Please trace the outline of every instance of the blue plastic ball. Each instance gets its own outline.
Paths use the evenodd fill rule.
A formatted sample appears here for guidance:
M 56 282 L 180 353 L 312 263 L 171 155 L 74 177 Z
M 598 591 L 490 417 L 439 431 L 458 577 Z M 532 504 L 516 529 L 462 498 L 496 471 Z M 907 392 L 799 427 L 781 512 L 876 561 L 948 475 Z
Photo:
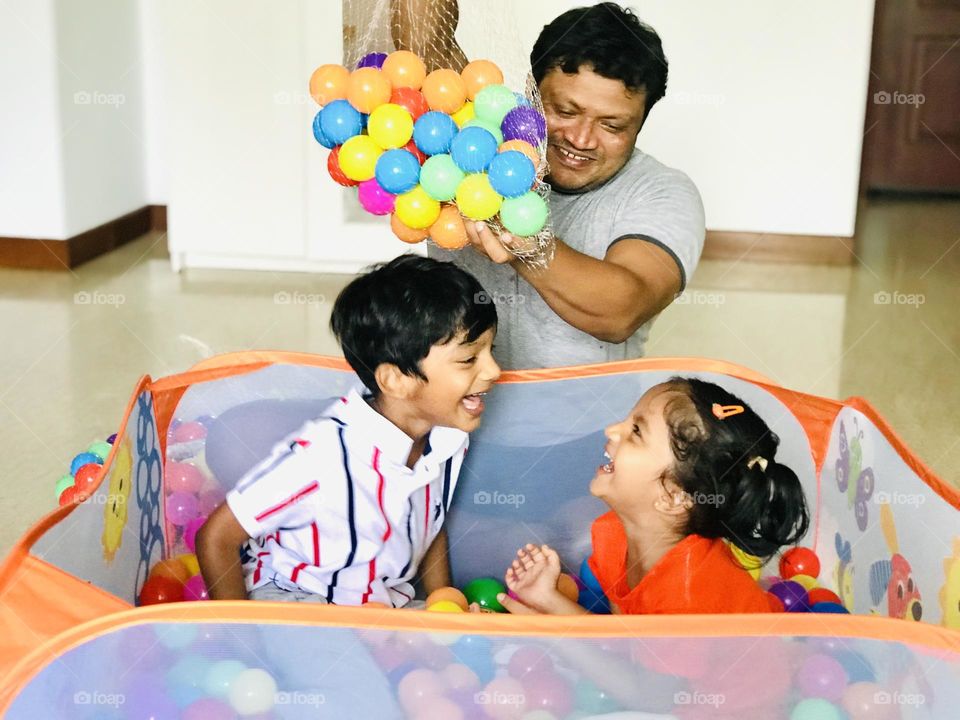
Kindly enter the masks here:
M 498 144 L 496 138 L 488 131 L 479 127 L 464 127 L 451 142 L 450 153 L 455 164 L 467 173 L 476 173 L 485 171 L 497 154 Z
M 496 192 L 507 198 L 515 198 L 523 195 L 531 189 L 536 175 L 536 170 L 530 159 L 519 151 L 511 150 L 498 153 L 491 161 L 487 170 L 491 185 Z
M 454 657 L 461 663 L 467 666 L 477 674 L 481 684 L 487 684 L 496 675 L 496 668 L 493 656 L 493 646 L 488 637 L 476 635 L 465 635 L 450 647 Z
M 324 133 L 321 126 L 321 122 L 322 110 L 316 113 L 313 122 L 313 134 L 317 142 L 325 148 L 332 149 L 335 145 Z
M 811 608 L 812 612 L 816 613 L 839 614 L 849 614 L 849 612 L 843 605 L 836 603 L 823 601 L 825 602 L 814 603 Z
M 588 561 L 585 559 L 580 566 L 579 577 L 584 586 L 581 590 L 578 597 L 578 604 L 596 614 L 610 614 L 610 604 L 598 580 L 590 568 Z
M 458 128 L 454 120 L 444 112 L 432 111 L 422 115 L 414 124 L 413 139 L 417 147 L 426 155 L 434 155 L 448 152 L 451 144 L 458 132 Z
M 350 138 L 359 134 L 362 129 L 362 121 L 361 114 L 346 99 L 338 99 L 325 106 L 320 112 L 320 126 L 323 134 L 335 145 L 340 145 Z
M 88 452 L 84 452 L 75 456 L 71 462 L 70 469 L 70 474 L 75 476 L 80 467 L 87 464 L 92 463 L 99 465 L 103 465 L 101 459 L 95 454 Z
M 401 194 L 407 192 L 418 184 L 421 166 L 415 155 L 404 149 L 392 149 L 383 153 L 377 161 L 375 169 L 375 178 L 382 188 L 391 194 Z

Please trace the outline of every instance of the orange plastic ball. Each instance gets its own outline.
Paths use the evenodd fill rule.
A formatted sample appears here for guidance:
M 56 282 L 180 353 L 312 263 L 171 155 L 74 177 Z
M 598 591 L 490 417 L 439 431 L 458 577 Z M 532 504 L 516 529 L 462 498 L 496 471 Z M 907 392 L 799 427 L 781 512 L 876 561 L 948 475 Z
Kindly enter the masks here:
M 150 570 L 149 577 L 166 577 L 177 581 L 183 584 L 191 577 L 188 567 L 177 558 L 169 558 L 167 559 L 158 561 Z
M 441 69 L 432 72 L 426 76 L 422 86 L 421 91 L 431 109 L 451 114 L 456 112 L 466 103 L 466 87 L 460 75 L 452 69 Z
M 438 218 L 429 229 L 429 236 L 438 246 L 447 249 L 458 249 L 464 247 L 469 241 L 462 217 L 455 206 L 449 205 L 443 207 Z
M 446 586 L 448 587 L 441 587 L 429 594 L 426 600 L 426 606 L 428 607 L 438 602 L 445 601 L 452 602 L 458 605 L 465 611 L 468 609 L 468 603 L 465 595 L 458 588 Z M 442 218 L 444 210 L 440 212 Z
M 374 601 L 370 601 L 360 606 L 367 609 L 387 609 L 391 607 L 382 602 Z
M 396 215 L 392 213 L 391 218 L 391 228 L 397 238 L 406 243 L 413 244 L 419 243 L 428 237 L 429 233 L 428 229 L 417 229 L 411 228 L 398 219 Z
M 351 73 L 348 81 L 346 98 L 353 107 L 362 113 L 370 113 L 380 105 L 389 102 L 392 90 L 391 82 L 379 69 L 371 67 L 364 67 L 356 70 Z
M 474 100 L 478 92 L 484 87 L 491 84 L 503 84 L 504 80 L 502 72 L 496 64 L 488 60 L 481 59 L 470 62 L 461 72 L 461 76 L 464 82 L 468 98 Z
M 574 602 L 577 602 L 579 595 L 579 588 L 576 582 L 572 576 L 565 573 L 561 573 L 558 579 L 557 586 L 557 590 L 563 595 Z
M 326 105 L 334 100 L 346 98 L 347 88 L 350 73 L 343 65 L 326 64 L 317 68 L 311 76 L 309 86 L 310 94 L 319 105 Z
M 498 152 L 504 152 L 512 150 L 521 152 L 529 158 L 534 165 L 535 168 L 539 167 L 540 161 L 540 157 L 538 151 L 529 143 L 523 140 L 515 139 L 503 143 L 498 147 Z
M 416 89 L 420 89 L 426 76 L 426 69 L 424 64 L 417 55 L 409 51 L 400 50 L 392 53 L 386 58 L 381 69 L 390 81 L 394 88 L 404 87 Z

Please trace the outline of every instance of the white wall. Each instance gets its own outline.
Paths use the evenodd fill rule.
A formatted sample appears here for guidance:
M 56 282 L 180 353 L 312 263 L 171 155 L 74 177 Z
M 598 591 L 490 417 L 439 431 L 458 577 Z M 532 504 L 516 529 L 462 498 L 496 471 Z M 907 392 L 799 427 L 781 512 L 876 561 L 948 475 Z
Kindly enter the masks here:
M 143 141 L 142 145 L 145 167 L 145 191 L 148 205 L 164 205 L 168 203 L 169 164 L 166 157 L 167 143 L 166 111 L 163 100 L 161 27 L 159 20 L 162 15 L 160 5 L 154 0 L 137 0 L 138 9 L 140 48 L 141 57 L 138 69 L 142 84 Z

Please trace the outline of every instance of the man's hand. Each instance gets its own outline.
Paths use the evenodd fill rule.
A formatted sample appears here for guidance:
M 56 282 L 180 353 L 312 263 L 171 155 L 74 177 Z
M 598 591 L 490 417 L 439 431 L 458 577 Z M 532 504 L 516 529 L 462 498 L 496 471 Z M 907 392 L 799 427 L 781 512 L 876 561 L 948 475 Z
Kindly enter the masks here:
M 519 259 L 511 250 L 530 253 L 534 250 L 536 241 L 532 238 L 527 238 L 515 236 L 505 231 L 498 237 L 485 222 L 466 221 L 465 226 L 472 248 L 497 264 L 511 263 Z

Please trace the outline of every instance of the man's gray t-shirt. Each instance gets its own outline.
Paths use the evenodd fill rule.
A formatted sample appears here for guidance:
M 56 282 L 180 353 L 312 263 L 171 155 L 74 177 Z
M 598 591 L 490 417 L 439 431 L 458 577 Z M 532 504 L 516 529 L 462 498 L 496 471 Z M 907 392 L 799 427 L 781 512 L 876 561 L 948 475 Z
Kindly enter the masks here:
M 703 246 L 705 230 L 703 206 L 695 185 L 684 173 L 668 167 L 640 150 L 636 150 L 621 171 L 602 186 L 580 193 L 565 193 L 555 190 L 550 195 L 550 222 L 556 236 L 575 250 L 601 260 L 612 244 L 622 239 L 636 239 L 654 243 L 665 250 L 680 268 L 681 291 L 696 268 Z M 653 320 L 648 321 L 623 343 L 606 343 L 568 324 L 553 311 L 533 288 L 509 264 L 497 265 L 470 248 L 457 251 L 446 251 L 431 245 L 428 254 L 438 260 L 452 261 L 475 276 L 497 307 L 499 318 L 495 357 L 505 370 L 588 364 L 642 357 Z

